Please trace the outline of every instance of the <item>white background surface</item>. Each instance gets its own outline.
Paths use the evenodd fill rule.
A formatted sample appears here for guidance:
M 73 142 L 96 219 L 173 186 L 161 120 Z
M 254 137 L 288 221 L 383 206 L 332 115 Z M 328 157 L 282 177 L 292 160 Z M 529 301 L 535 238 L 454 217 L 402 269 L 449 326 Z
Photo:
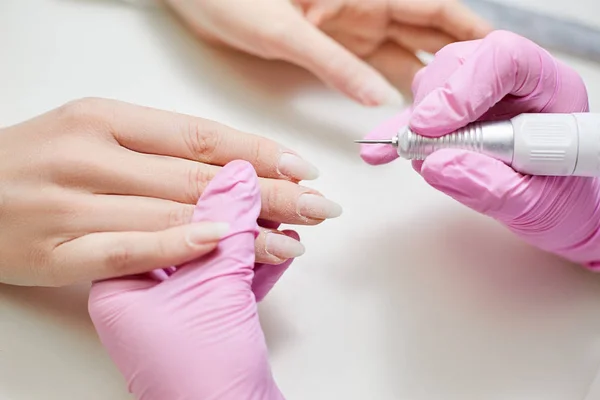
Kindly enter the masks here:
M 600 364 L 600 278 L 522 244 L 494 223 L 476 215 L 426 186 L 405 162 L 375 169 L 362 163 L 352 142 L 397 110 L 362 108 L 325 88 L 305 72 L 285 64 L 262 61 L 236 53 L 211 49 L 199 43 L 168 14 L 141 10 L 108 0 L 1 0 L 0 5 L 0 125 L 16 123 L 76 98 L 87 96 L 109 97 L 214 119 L 243 130 L 271 137 L 293 148 L 318 165 L 323 175 L 313 186 L 345 207 L 344 216 L 316 227 L 299 229 L 307 249 L 261 308 L 277 381 L 289 399 L 520 400 L 584 400 Z M 0 397 L 12 400 L 61 399 L 128 399 L 124 383 L 97 341 L 86 311 L 86 288 L 29 289 L 0 286 Z M 529 0 L 526 5 L 585 19 L 596 17 L 600 26 L 600 4 L 595 0 L 571 0 L 566 10 L 563 1 Z M 569 60 L 582 73 L 589 87 L 592 110 L 600 111 L 600 66 Z

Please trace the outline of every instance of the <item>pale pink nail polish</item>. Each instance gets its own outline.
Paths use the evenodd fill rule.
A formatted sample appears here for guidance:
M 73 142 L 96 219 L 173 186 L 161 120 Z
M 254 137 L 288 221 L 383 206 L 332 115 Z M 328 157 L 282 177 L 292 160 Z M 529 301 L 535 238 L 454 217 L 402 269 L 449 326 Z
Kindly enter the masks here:
M 311 219 L 327 219 L 339 217 L 342 213 L 342 207 L 336 203 L 319 195 L 308 193 L 300 195 L 297 205 L 297 211 L 300 216 Z

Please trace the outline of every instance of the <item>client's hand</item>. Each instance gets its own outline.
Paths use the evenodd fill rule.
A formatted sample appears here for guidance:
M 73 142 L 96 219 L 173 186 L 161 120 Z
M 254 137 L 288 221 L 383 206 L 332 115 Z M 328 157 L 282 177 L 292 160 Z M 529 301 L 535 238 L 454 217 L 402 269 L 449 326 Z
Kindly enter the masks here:
M 208 40 L 224 44 L 260 57 L 288 61 L 307 69 L 331 86 L 365 105 L 380 105 L 398 96 L 394 86 L 408 94 L 413 76 L 423 65 L 416 55 L 418 51 L 433 53 L 451 42 L 483 38 L 490 30 L 488 24 L 457 0 L 242 0 L 165 0 L 196 33 Z
M 588 111 L 588 100 L 585 85 L 577 73 L 531 41 L 511 33 L 498 31 L 481 40 L 450 45 L 437 54 L 435 60 L 418 75 L 413 86 L 415 101 L 413 109 L 390 121 L 369 136 L 390 138 L 399 125 L 408 123 L 417 134 L 434 137 L 441 136 L 476 120 L 509 119 L 521 113 L 567 113 Z M 600 181 L 596 178 L 523 176 L 501 162 L 479 154 L 461 150 L 441 150 L 432 154 L 423 163 L 415 163 L 415 167 L 429 184 L 471 208 L 498 220 L 529 243 L 573 261 L 595 268 L 600 267 Z M 363 149 L 363 158 L 373 164 L 387 162 L 396 157 L 393 150 L 379 146 Z
M 303 246 L 293 238 L 275 230 L 278 223 L 313 225 L 340 214 L 341 208 L 315 191 L 297 184 L 301 180 L 316 178 L 317 171 L 294 152 L 270 140 L 238 131 L 208 120 L 102 99 L 86 99 L 71 103 L 21 124 L 0 129 L 0 282 L 23 285 L 63 285 L 75 282 L 134 274 L 178 264 L 195 258 L 206 249 L 201 238 L 203 230 L 190 222 L 195 202 L 221 166 L 232 160 L 241 159 L 251 162 L 259 175 L 262 199 L 261 220 L 268 221 L 257 238 L 256 249 L 258 262 L 279 263 L 302 254 Z
M 274 381 L 269 367 L 267 349 L 257 313 L 256 302 L 263 298 L 290 264 L 291 260 L 279 266 L 254 264 L 254 240 L 258 232 L 256 221 L 260 211 L 260 197 L 256 175 L 248 163 L 237 161 L 226 165 L 209 184 L 197 204 L 193 219 L 197 223 L 211 223 L 229 224 L 221 231 L 223 238 L 214 252 L 184 265 L 157 274 L 117 279 L 95 283 L 91 290 L 89 302 L 90 314 L 103 344 L 127 381 L 131 392 L 140 400 L 231 399 L 275 400 L 283 398 Z M 294 232 L 288 232 L 290 236 L 297 237 Z

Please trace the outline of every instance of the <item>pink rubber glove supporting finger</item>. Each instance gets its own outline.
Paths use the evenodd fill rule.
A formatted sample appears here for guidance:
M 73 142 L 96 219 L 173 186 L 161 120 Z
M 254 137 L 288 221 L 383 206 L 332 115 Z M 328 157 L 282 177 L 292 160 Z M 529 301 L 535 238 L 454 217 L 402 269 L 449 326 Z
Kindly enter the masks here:
M 230 223 L 230 230 L 213 253 L 175 269 L 163 282 L 147 276 L 94 283 L 90 294 L 89 311 L 101 340 L 115 363 L 128 382 L 130 391 L 139 399 L 147 400 L 214 399 L 240 399 L 273 400 L 283 398 L 274 381 L 269 367 L 267 349 L 257 312 L 256 302 L 268 292 L 291 262 L 278 266 L 254 265 L 254 239 L 258 232 L 257 219 L 260 209 L 260 198 L 257 177 L 249 163 L 237 161 L 226 165 L 208 186 L 198 203 L 194 215 L 194 222 L 207 220 Z
M 506 119 L 525 112 L 550 112 L 563 113 L 588 111 L 587 93 L 584 84 L 576 72 L 530 41 L 512 33 L 497 31 L 482 40 L 452 44 L 441 50 L 430 65 L 419 74 L 413 86 L 415 102 L 408 122 L 412 130 L 424 136 L 441 136 L 476 120 Z M 428 183 L 471 208 L 498 220 L 529 243 L 548 251 L 593 268 L 600 266 L 600 187 L 597 179 L 572 177 L 532 177 L 519 174 L 499 161 L 471 152 L 456 150 L 443 150 L 430 155 L 422 165 L 415 165 Z M 388 155 L 382 152 L 379 156 L 371 154 L 370 163 L 386 162 Z M 389 137 L 399 126 L 394 126 L 386 132 L 378 131 L 379 135 Z

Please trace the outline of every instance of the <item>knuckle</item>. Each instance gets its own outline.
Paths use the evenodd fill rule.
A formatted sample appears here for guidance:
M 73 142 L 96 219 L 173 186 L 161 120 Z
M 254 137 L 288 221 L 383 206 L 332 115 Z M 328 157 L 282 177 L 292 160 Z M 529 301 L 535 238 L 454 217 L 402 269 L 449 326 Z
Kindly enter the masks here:
M 211 178 L 210 174 L 206 168 L 202 164 L 198 164 L 189 169 L 188 176 L 187 191 L 185 195 L 186 202 L 189 204 L 195 204 L 198 200 L 200 196 L 209 182 Z
M 194 206 L 186 205 L 182 207 L 178 206 L 170 211 L 168 216 L 168 220 L 167 222 L 169 227 L 174 227 L 184 225 L 190 223 L 193 215 L 194 210 Z
M 58 120 L 62 127 L 64 132 L 77 132 L 81 130 L 92 133 L 97 132 L 105 132 L 110 131 L 110 114 L 107 99 L 95 98 L 84 98 L 72 101 L 63 105 L 56 110 Z
M 49 251 L 40 242 L 40 244 L 32 246 L 29 250 L 27 255 L 28 263 L 31 267 L 30 268 L 31 276 L 37 281 L 41 283 L 45 286 L 54 287 L 58 287 L 73 283 L 68 281 L 64 270 L 51 262 Z
M 157 239 L 154 251 L 154 259 L 164 260 L 169 259 L 169 256 L 173 254 L 173 243 L 166 241 L 163 236 L 163 240 Z M 178 242 L 187 247 L 189 246 L 188 242 L 183 235 Z
M 222 127 L 217 123 L 210 121 L 204 121 L 202 122 L 194 121 L 189 124 L 187 132 L 185 136 L 186 144 L 193 158 L 197 160 L 202 160 L 206 162 L 210 162 L 219 146 L 222 133 Z
M 130 268 L 134 260 L 134 251 L 133 246 L 129 243 L 124 241 L 110 247 L 106 253 L 106 266 L 109 272 L 113 273 L 118 276 Z
M 57 112 L 62 119 L 67 121 L 78 122 L 88 121 L 98 119 L 101 113 L 98 111 L 105 100 L 97 98 L 82 98 L 67 103 L 61 106 L 57 110 Z
M 257 140 L 249 140 L 246 146 L 247 156 L 248 158 L 245 160 L 254 166 L 258 166 L 263 165 L 269 160 L 273 158 L 265 148 L 265 141 L 259 139 Z
M 292 212 L 291 206 L 286 207 L 287 202 L 286 200 L 289 189 L 287 186 L 294 184 L 284 181 L 277 181 L 265 191 L 263 191 L 263 198 L 261 216 L 272 221 L 273 218 L 282 218 L 286 214 Z

